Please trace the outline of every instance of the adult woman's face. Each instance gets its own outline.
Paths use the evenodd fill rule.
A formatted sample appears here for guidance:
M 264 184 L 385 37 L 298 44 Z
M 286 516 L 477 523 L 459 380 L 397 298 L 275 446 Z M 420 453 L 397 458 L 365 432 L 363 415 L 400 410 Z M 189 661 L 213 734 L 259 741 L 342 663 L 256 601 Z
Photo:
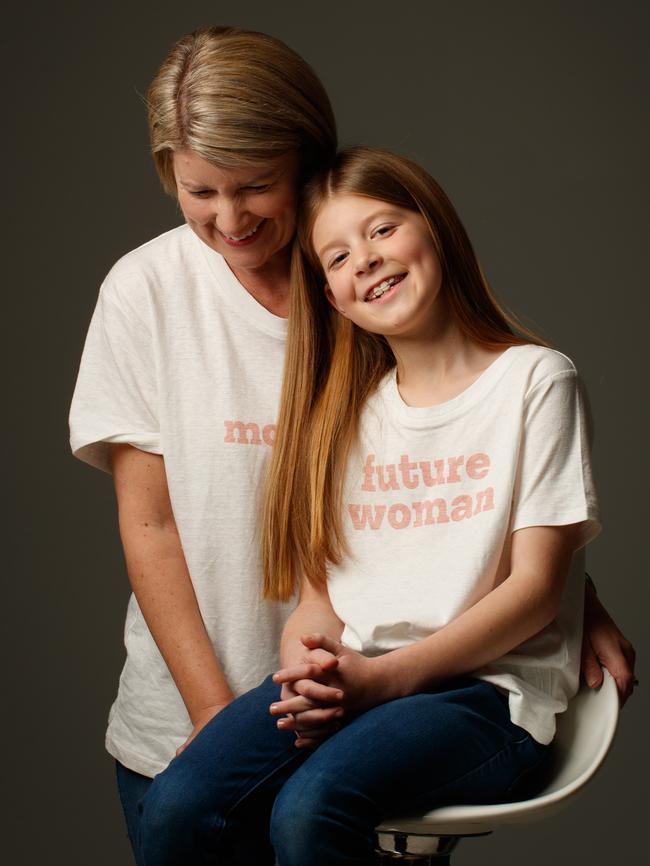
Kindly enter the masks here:
M 222 255 L 236 275 L 255 272 L 259 278 L 267 270 L 270 275 L 277 272 L 278 263 L 287 262 L 287 250 L 295 232 L 298 171 L 298 159 L 296 153 L 288 153 L 256 165 L 236 168 L 218 168 L 190 151 L 174 152 L 173 161 L 179 203 L 188 224 L 205 243 Z

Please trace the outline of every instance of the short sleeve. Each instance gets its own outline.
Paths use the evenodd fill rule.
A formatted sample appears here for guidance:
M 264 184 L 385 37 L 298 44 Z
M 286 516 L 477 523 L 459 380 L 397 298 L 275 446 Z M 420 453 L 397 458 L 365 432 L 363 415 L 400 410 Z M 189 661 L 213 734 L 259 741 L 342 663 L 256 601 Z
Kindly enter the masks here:
M 600 520 L 591 466 L 588 423 L 582 387 L 575 371 L 568 370 L 547 377 L 528 393 L 524 406 L 524 419 L 516 485 L 513 504 L 512 531 L 530 526 L 583 524 L 579 545 L 583 546 L 600 532 Z
M 124 304 L 112 288 L 109 277 L 102 287 L 86 340 L 70 412 L 70 445 L 75 456 L 104 471 L 110 471 L 108 443 L 122 442 L 152 453 L 162 453 L 157 408 L 157 395 L 154 347 L 150 331 L 132 308 Z

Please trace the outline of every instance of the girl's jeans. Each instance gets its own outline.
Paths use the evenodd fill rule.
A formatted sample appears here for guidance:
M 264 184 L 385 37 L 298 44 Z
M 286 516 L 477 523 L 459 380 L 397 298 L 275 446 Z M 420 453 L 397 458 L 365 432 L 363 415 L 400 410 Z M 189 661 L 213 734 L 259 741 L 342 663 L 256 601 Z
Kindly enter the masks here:
M 235 700 L 208 724 L 181 755 L 151 782 L 132 773 L 134 793 L 122 794 L 123 804 L 139 799 L 136 813 L 126 817 L 139 866 L 273 866 L 275 855 L 279 866 L 368 866 L 373 863 L 373 828 L 387 816 L 446 804 L 489 803 L 517 799 L 547 749 L 510 721 L 507 700 L 492 685 L 466 676 L 444 684 L 440 689 L 388 702 L 357 717 L 314 750 L 295 749 L 293 732 L 279 732 L 268 706 L 279 698 L 279 688 L 268 678 L 259 687 Z

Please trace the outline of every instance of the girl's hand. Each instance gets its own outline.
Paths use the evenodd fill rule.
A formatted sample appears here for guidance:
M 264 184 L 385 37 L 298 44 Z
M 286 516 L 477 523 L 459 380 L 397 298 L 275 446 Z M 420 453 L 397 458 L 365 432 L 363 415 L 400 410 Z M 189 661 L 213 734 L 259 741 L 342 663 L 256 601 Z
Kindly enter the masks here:
M 296 747 L 313 747 L 340 728 L 339 720 L 342 715 L 340 704 L 342 693 L 338 688 L 327 685 L 328 672 L 336 668 L 338 661 L 332 654 L 321 650 L 304 653 L 300 663 L 274 675 L 274 681 L 282 684 L 280 701 L 271 705 L 270 709 L 271 715 L 282 715 L 277 724 L 279 729 L 296 731 Z
M 339 642 L 323 634 L 302 635 L 301 640 L 306 648 L 313 652 L 319 650 L 328 652 L 338 663 L 321 674 L 330 688 L 338 690 L 341 696 L 337 701 L 343 711 L 343 716 L 351 717 L 391 698 L 389 683 L 385 683 L 375 659 L 369 659 Z M 302 673 L 299 668 L 286 668 L 274 674 L 274 681 L 284 684 L 291 683 Z M 290 708 L 298 705 L 283 701 L 275 705 L 277 713 L 295 711 Z
M 296 748 L 314 747 L 340 729 L 343 710 L 337 703 L 332 704 L 327 698 L 340 702 L 341 691 L 304 679 L 300 680 L 305 690 L 322 696 L 322 701 L 315 697 L 309 698 L 295 691 L 291 682 L 287 682 L 282 685 L 281 700 L 271 705 L 270 709 L 271 715 L 283 715 L 277 722 L 277 727 L 282 730 L 292 730 L 296 734 Z

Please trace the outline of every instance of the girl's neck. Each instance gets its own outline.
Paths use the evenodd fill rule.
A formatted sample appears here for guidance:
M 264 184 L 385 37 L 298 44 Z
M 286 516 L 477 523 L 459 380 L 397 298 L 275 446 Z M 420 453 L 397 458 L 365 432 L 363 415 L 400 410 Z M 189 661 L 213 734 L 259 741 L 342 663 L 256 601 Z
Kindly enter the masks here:
M 400 340 L 388 339 L 389 344 L 397 361 L 397 381 L 400 394 L 406 404 L 415 407 L 429 407 L 449 401 L 467 389 L 507 347 L 495 350 L 484 347 L 464 335 L 451 318 L 440 332 L 427 339 Z

